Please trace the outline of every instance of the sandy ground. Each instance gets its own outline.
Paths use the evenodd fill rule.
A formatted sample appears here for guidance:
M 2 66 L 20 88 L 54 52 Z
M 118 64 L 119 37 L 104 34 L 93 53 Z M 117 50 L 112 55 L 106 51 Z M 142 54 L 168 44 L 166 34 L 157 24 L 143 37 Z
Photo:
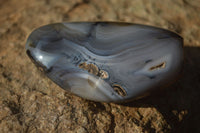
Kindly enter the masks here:
M 58 1 L 54 0 L 0 0 L 0 132 L 33 132 L 59 132 L 96 133 L 139 133 L 143 132 L 147 133 L 152 132 L 163 133 L 174 132 L 179 133 L 200 132 L 200 115 L 199 111 L 200 107 L 200 0 L 62 0 Z M 39 72 L 27 56 L 25 52 L 25 43 L 28 36 L 32 30 L 42 25 L 56 22 L 71 21 L 99 21 L 97 20 L 122 21 L 152 25 L 168 29 L 176 32 L 184 38 L 184 49 L 185 59 L 183 73 L 178 81 L 164 90 L 153 94 L 145 98 L 121 105 L 95 102 L 89 101 L 70 94 L 60 88 Z

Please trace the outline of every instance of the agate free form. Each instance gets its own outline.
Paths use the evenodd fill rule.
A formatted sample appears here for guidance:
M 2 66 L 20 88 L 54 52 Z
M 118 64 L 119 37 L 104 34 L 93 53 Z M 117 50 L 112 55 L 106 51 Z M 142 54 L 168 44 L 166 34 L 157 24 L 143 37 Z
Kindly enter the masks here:
M 120 22 L 70 22 L 68 23 L 59 23 L 47 25 L 34 30 L 29 37 L 26 44 L 26 51 L 28 55 L 39 68 L 44 71 L 47 76 L 62 88 L 79 96 L 90 100 L 106 102 L 123 102 L 134 98 L 149 90 L 168 84 L 179 74 L 182 65 L 183 55 L 183 41 L 180 36 L 170 31 L 154 27 Z

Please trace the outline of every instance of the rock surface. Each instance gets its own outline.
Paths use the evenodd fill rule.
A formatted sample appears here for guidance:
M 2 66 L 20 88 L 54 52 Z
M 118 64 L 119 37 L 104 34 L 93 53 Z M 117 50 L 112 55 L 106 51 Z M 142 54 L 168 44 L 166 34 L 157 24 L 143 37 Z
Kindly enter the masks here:
M 200 0 L 165 0 L 167 1 L 159 0 L 128 0 L 124 1 L 120 0 L 62 0 L 58 1 L 54 0 L 46 0 L 42 1 L 36 0 L 31 1 L 23 0 L 11 0 L 3 1 L 0 1 L 0 132 L 73 132 L 82 133 L 111 132 L 123 133 L 148 132 L 200 132 L 199 124 L 200 122 L 200 116 L 199 112 L 200 106 L 199 98 L 200 94 L 200 60 L 200 14 Z M 177 32 L 184 38 L 184 45 L 185 63 L 182 74 L 177 82 L 169 86 L 164 90 L 155 92 L 147 97 L 124 104 L 113 104 L 93 102 L 79 98 L 66 92 L 57 86 L 38 71 L 26 55 L 25 50 L 25 44 L 27 37 L 33 29 L 46 24 L 65 21 L 97 21 L 99 20 L 122 21 L 138 23 L 161 27 Z

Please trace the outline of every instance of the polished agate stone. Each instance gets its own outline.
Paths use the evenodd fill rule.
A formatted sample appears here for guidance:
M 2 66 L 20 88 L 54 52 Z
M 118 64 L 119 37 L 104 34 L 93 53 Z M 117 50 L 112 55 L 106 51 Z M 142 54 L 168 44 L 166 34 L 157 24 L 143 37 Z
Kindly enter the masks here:
M 152 89 L 167 85 L 180 73 L 183 57 L 183 42 L 180 36 L 170 31 L 154 27 L 142 25 L 117 22 L 71 22 L 67 23 L 59 23 L 47 25 L 34 30 L 28 38 L 26 45 L 26 51 L 28 55 L 33 61 L 39 69 L 43 71 L 48 77 L 62 88 L 76 95 L 90 100 L 106 102 L 121 102 L 133 99 Z

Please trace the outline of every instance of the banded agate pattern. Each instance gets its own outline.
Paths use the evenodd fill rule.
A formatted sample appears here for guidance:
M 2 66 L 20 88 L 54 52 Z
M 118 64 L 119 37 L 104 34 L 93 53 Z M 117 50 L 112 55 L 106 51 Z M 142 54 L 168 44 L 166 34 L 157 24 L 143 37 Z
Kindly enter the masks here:
M 180 73 L 183 57 L 183 41 L 180 36 L 170 31 L 155 27 L 136 24 L 117 22 L 70 22 L 66 23 L 59 23 L 46 25 L 34 30 L 28 38 L 26 45 L 26 50 L 28 55 L 39 68 L 52 80 L 62 88 L 79 96 L 91 100 L 105 102 L 123 102 L 134 98 L 149 90 L 168 84 Z

